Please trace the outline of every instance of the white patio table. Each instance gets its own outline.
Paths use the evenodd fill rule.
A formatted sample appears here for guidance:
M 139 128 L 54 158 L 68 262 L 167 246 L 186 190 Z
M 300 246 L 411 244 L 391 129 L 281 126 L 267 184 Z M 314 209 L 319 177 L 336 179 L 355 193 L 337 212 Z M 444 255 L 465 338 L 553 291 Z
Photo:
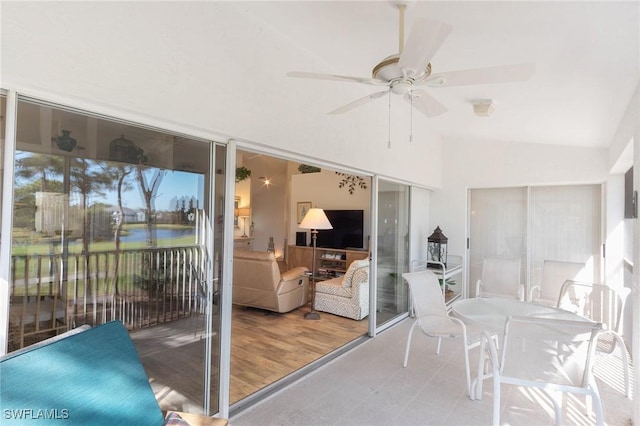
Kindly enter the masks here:
M 591 322 L 591 320 L 568 311 L 562 309 L 514 299 L 492 298 L 468 298 L 454 302 L 452 306 L 452 314 L 468 324 L 482 328 L 486 332 L 494 333 L 501 337 L 504 332 L 506 322 L 509 317 L 528 317 Z M 489 377 L 483 374 L 485 358 L 485 341 L 483 338 L 481 342 L 477 377 L 472 385 L 471 399 L 481 399 L 483 379 Z

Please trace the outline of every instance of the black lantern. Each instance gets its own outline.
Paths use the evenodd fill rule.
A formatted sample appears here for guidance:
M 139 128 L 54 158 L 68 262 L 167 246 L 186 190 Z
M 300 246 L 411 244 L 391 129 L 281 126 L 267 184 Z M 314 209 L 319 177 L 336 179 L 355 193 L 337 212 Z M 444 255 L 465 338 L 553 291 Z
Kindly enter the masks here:
M 121 137 L 113 140 L 110 144 L 110 160 L 113 161 L 135 164 L 143 164 L 148 161 L 148 157 L 145 155 L 143 150 L 135 145 L 132 141 L 127 139 L 122 135 Z
M 56 136 L 51 138 L 52 142 L 56 144 L 59 149 L 67 152 L 71 152 L 76 146 L 77 142 L 74 138 L 70 136 L 71 130 L 61 130 L 62 134 L 61 136 Z
M 446 267 L 447 259 L 447 246 L 448 238 L 443 234 L 441 230 L 438 225 L 434 231 L 432 235 L 428 237 L 428 242 L 427 249 L 428 255 L 427 262 L 438 262 L 443 263 Z

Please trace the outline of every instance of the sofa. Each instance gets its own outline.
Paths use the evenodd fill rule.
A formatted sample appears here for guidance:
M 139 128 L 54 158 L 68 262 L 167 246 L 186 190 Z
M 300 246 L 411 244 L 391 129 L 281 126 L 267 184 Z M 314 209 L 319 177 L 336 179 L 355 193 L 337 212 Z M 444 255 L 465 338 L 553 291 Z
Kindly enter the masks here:
M 308 277 L 304 274 L 309 270 L 305 267 L 295 267 L 281 274 L 278 263 L 273 252 L 247 250 L 243 249 L 235 249 L 233 260 L 233 285 L 232 302 L 237 305 L 258 308 L 280 313 L 288 312 L 308 303 Z
M 67 425 L 143 425 L 158 426 L 166 424 L 179 425 L 227 425 L 227 420 L 187 413 L 170 412 L 165 414 L 161 410 L 128 332 L 119 320 L 93 327 L 83 326 L 55 337 L 0 357 L 0 412 L 2 425 L 42 425 L 56 423 Z
M 343 276 L 334 278 L 328 280 L 317 282 L 315 288 L 315 310 L 321 311 L 357 320 L 361 320 L 369 315 L 369 259 L 353 261 Z

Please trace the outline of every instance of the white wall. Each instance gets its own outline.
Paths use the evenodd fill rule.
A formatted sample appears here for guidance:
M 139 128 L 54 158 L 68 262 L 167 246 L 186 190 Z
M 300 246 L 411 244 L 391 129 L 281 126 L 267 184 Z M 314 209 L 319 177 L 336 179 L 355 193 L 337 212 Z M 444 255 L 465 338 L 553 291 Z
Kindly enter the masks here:
M 276 256 L 283 256 L 285 247 L 285 240 L 287 236 L 287 215 L 288 210 L 287 197 L 288 186 L 287 161 L 263 155 L 255 156 L 251 159 L 245 159 L 245 165 L 253 171 L 251 179 L 252 185 L 251 189 L 252 207 L 252 219 L 254 223 L 254 250 L 267 251 L 269 238 L 273 236 Z M 260 177 L 268 177 L 271 181 L 271 185 L 266 186 Z
M 633 263 L 633 276 L 631 284 L 631 294 L 627 300 L 627 305 L 622 320 L 622 330 L 624 334 L 624 339 L 636 360 L 640 354 L 640 348 L 632 343 L 639 341 L 640 329 L 634 326 L 640 318 L 640 292 L 638 268 L 640 261 L 640 255 L 638 251 L 640 235 L 638 224 L 638 219 L 624 219 L 624 174 L 630 166 L 634 166 L 634 189 L 638 190 L 640 177 L 637 171 L 640 170 L 638 146 L 640 139 L 640 85 L 638 85 L 610 144 L 608 160 L 611 176 L 608 183 L 607 198 L 607 271 L 608 283 L 618 289 L 625 287 L 625 257 Z M 640 369 L 636 364 L 634 373 L 636 378 L 634 385 L 636 389 L 640 386 L 640 382 L 637 378 L 640 373 Z M 640 404 L 636 404 L 634 415 L 635 422 L 640 420 Z M 628 255 L 629 247 L 633 247 L 631 256 Z M 631 237 L 635 241 L 628 241 Z
M 447 140 L 443 144 L 443 154 L 442 161 L 443 173 L 441 190 L 434 191 L 431 201 L 431 229 L 439 225 L 449 240 L 449 253 L 463 255 L 466 247 L 467 205 L 467 192 L 468 188 L 503 187 L 530 185 L 550 185 L 576 183 L 594 183 L 605 182 L 607 178 L 607 150 L 599 148 L 582 148 L 533 144 Z
M 434 229 L 430 228 L 430 208 L 431 190 L 414 187 L 412 187 L 410 192 L 411 196 L 410 227 L 410 235 L 412 236 L 410 250 L 411 259 L 427 259 L 427 239 Z
M 621 121 L 609 146 L 609 170 L 613 170 L 617 168 L 616 172 L 625 172 L 632 164 L 628 163 L 633 161 L 633 146 L 629 147 L 629 143 L 637 132 L 640 113 L 640 85 L 638 85 L 632 97 Z M 619 167 L 618 164 L 621 160 L 621 157 L 625 157 L 623 166 Z M 631 156 L 625 153 L 626 149 L 631 149 Z
M 604 280 L 607 285 L 619 289 L 623 288 L 624 284 L 624 275 L 625 229 L 626 229 L 624 215 L 624 190 L 625 188 L 624 175 L 618 174 L 608 176 L 606 188 L 606 230 L 605 237 L 606 247 L 605 270 Z

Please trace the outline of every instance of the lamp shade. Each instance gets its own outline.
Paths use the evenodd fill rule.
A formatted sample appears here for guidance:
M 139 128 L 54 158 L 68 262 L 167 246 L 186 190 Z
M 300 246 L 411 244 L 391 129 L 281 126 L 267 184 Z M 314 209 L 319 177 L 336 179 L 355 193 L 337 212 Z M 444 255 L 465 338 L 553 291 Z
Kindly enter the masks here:
M 237 216 L 241 217 L 245 217 L 250 216 L 251 210 L 251 209 L 247 207 L 242 207 L 244 208 L 238 208 L 237 211 Z
M 333 227 L 329 221 L 323 209 L 317 208 L 311 208 L 304 217 L 299 226 L 300 228 L 305 229 L 319 230 L 326 229 L 333 229 Z

